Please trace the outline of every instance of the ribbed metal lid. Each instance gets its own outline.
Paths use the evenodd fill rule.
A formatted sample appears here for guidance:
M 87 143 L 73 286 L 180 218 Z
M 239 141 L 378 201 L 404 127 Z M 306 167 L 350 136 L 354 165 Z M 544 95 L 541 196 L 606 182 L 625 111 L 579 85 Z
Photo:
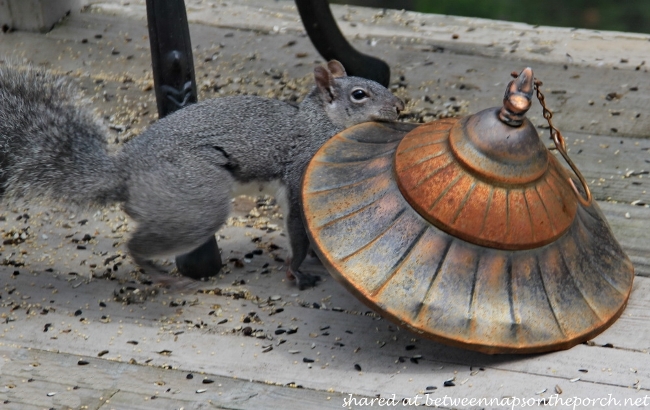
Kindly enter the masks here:
M 574 219 L 578 201 L 566 181 L 565 171 L 549 153 L 531 122 L 524 117 L 531 104 L 533 73 L 528 67 L 509 85 L 505 95 L 503 107 L 487 109 L 462 119 L 425 124 L 407 134 L 397 148 L 395 159 L 396 180 L 401 191 L 407 200 L 424 218 L 444 231 L 472 243 L 500 249 L 528 249 L 550 243 L 566 231 Z

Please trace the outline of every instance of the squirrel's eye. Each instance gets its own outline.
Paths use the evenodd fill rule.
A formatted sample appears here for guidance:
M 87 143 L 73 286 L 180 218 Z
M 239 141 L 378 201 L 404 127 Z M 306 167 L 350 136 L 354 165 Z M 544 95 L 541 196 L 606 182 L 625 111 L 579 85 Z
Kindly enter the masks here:
M 363 90 L 359 89 L 355 90 L 354 90 L 351 95 L 354 100 L 359 101 L 360 101 L 368 97 L 367 93 Z

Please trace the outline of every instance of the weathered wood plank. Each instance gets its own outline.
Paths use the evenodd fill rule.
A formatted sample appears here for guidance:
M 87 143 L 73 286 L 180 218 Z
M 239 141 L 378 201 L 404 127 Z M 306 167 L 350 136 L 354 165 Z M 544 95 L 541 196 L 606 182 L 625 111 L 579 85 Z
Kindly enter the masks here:
M 0 394 L 0 399 L 8 402 L 4 405 L 17 406 L 34 404 L 40 407 L 110 409 L 156 409 L 203 408 L 208 404 L 212 408 L 250 409 L 261 408 L 296 408 L 315 409 L 340 408 L 344 395 L 332 392 L 320 392 L 230 378 L 204 373 L 192 373 L 149 366 L 123 363 L 58 352 L 49 352 L 35 349 L 1 348 L 0 352 L 4 359 L 0 367 L 4 389 Z M 87 361 L 88 365 L 78 366 L 79 360 Z
M 609 223 L 615 236 L 634 264 L 635 268 L 635 275 L 649 277 L 650 275 L 650 248 L 649 244 L 650 234 L 650 209 L 646 207 L 631 206 L 629 205 L 600 202 L 599 204 Z
M 554 120 L 563 130 L 608 135 L 614 127 L 618 135 L 647 136 L 650 128 L 650 117 L 641 113 L 640 107 L 647 106 L 649 96 L 647 92 L 650 83 L 645 62 L 650 61 L 646 34 L 603 32 L 565 28 L 533 26 L 517 23 L 386 10 L 378 14 L 377 10 L 333 5 L 333 9 L 342 29 L 360 50 L 386 59 L 395 72 L 405 76 L 409 93 L 418 96 L 428 80 L 431 93 L 447 95 L 449 91 L 466 95 L 471 102 L 481 100 L 478 109 L 486 108 L 485 99 L 492 99 L 493 88 L 499 91 L 493 101 L 500 101 L 510 71 L 522 69 L 524 65 L 532 65 L 548 91 L 549 106 L 564 114 Z M 303 32 L 296 9 L 289 3 L 268 4 L 262 0 L 248 0 L 232 6 L 228 14 L 199 2 L 188 3 L 188 17 L 190 21 L 212 26 L 253 30 L 263 33 Z M 144 1 L 131 1 L 127 8 L 117 1 L 107 0 L 95 5 L 95 9 L 130 17 L 144 18 Z M 469 71 L 461 69 L 465 61 L 475 61 Z M 459 90 L 461 84 L 470 85 Z M 607 94 L 618 94 L 608 99 Z
M 54 288 L 40 285 L 29 287 L 20 276 L 15 279 L 18 290 L 4 300 L 42 300 L 50 298 L 54 289 L 56 298 L 47 315 L 33 314 L 25 315 L 23 309 L 15 310 L 1 340 L 4 346 L 14 345 L 95 357 L 103 349 L 110 351 L 103 357 L 108 360 L 146 362 L 155 367 L 172 366 L 179 369 L 284 384 L 296 382 L 315 389 L 351 392 L 368 395 L 394 393 L 406 396 L 413 395 L 432 384 L 439 387 L 447 378 L 470 379 L 471 368 L 484 367 L 485 374 L 498 371 L 499 386 L 472 382 L 473 390 L 454 389 L 455 394 L 465 395 L 479 391 L 485 394 L 493 389 L 501 395 L 530 395 L 544 387 L 550 389 L 557 383 L 581 377 L 585 394 L 602 390 L 605 386 L 623 397 L 635 394 L 636 380 L 641 380 L 641 392 L 645 391 L 643 380 L 650 377 L 650 368 L 641 365 L 648 359 L 648 326 L 639 326 L 638 321 L 646 321 L 650 282 L 647 278 L 637 278 L 630 305 L 624 316 L 597 340 L 598 344 L 611 342 L 615 348 L 580 345 L 568 351 L 536 356 L 489 356 L 448 347 L 417 338 L 411 333 L 369 316 L 344 313 L 363 309 L 352 296 L 335 301 L 345 312 L 299 307 L 279 281 L 266 281 L 265 293 L 254 292 L 263 302 L 276 292 L 284 297 L 274 306 L 260 307 L 252 300 L 206 295 L 160 295 L 141 305 L 124 306 L 108 300 L 105 308 L 97 309 L 97 300 L 107 293 L 106 284 L 98 280 L 75 289 L 63 278 L 47 278 Z M 273 339 L 245 337 L 237 329 L 251 310 L 259 317 L 250 324 Z M 321 300 L 337 292 L 337 285 L 329 280 L 320 287 L 294 299 Z M 274 329 L 298 326 L 297 334 L 275 336 Z M 531 385 L 529 376 L 522 380 L 522 374 L 535 375 L 542 385 Z M 315 360 L 311 368 L 301 361 L 304 357 Z M 38 285 L 40 275 L 26 278 Z M 82 306 L 82 315 L 74 316 L 77 306 Z M 354 371 L 354 364 L 360 364 L 362 372 Z M 627 333 L 631 327 L 637 335 L 632 337 Z M 270 315 L 281 305 L 284 311 Z M 416 364 L 409 359 L 420 354 Z M 45 333 L 46 323 L 54 324 Z M 218 324 L 225 318 L 231 320 L 224 324 Z M 274 349 L 263 353 L 268 346 Z M 106 315 L 111 321 L 101 320 Z M 281 338 L 287 341 L 278 345 Z

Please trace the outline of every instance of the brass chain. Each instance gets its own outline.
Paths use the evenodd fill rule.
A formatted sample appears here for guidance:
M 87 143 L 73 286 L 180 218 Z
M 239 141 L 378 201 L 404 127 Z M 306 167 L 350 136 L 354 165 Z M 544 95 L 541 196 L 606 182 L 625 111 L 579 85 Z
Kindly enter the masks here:
M 547 121 L 549 125 L 550 132 L 551 138 L 555 143 L 558 150 L 566 152 L 566 146 L 565 141 L 559 130 L 554 126 L 552 120 L 553 114 L 547 107 L 545 101 L 545 97 L 541 91 L 542 81 L 534 78 L 534 84 L 536 92 L 536 95 L 543 109 L 543 116 Z
M 557 149 L 571 168 L 580 181 L 584 191 L 584 197 L 577 188 L 572 178 L 568 177 L 568 181 L 572 188 L 577 198 L 582 205 L 587 207 L 591 205 L 592 199 L 592 194 L 583 176 L 568 155 L 565 140 L 560 132 L 553 124 L 552 120 L 553 114 L 547 107 L 545 102 L 545 98 L 541 90 L 542 82 L 537 79 L 533 79 L 537 97 L 543 109 L 543 116 L 547 121 L 549 125 L 550 135 Z

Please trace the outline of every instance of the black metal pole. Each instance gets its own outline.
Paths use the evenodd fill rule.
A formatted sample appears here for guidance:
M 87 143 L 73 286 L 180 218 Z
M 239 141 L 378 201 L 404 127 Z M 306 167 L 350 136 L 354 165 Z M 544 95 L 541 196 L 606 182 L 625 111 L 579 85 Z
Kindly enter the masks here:
M 146 2 L 155 91 L 159 116 L 161 118 L 187 105 L 197 102 L 197 93 L 189 29 L 184 0 L 147 0 Z M 182 275 L 196 279 L 217 275 L 222 266 L 222 262 L 215 236 L 192 252 L 176 257 L 176 264 L 179 271 Z
M 336 59 L 342 63 L 348 74 L 371 79 L 387 87 L 390 81 L 390 68 L 385 62 L 377 58 L 359 52 L 349 44 L 341 32 L 333 16 L 327 0 L 295 0 L 296 5 L 307 33 L 318 52 L 327 60 Z

